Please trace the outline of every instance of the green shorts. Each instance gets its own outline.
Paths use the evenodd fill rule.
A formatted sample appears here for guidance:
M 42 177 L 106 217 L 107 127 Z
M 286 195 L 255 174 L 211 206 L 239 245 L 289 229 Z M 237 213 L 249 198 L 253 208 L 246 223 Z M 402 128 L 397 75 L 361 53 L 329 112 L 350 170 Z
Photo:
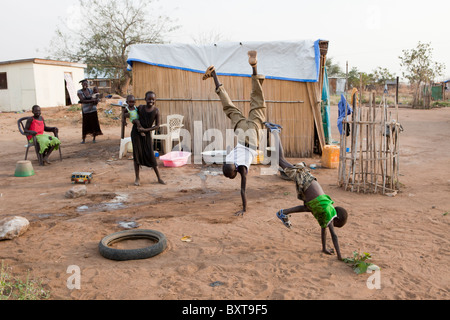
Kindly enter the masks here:
M 311 211 L 313 215 L 318 222 L 321 228 L 326 228 L 337 215 L 335 208 L 333 207 L 333 203 L 334 203 L 328 195 L 321 195 L 316 198 L 312 200 L 305 204 Z

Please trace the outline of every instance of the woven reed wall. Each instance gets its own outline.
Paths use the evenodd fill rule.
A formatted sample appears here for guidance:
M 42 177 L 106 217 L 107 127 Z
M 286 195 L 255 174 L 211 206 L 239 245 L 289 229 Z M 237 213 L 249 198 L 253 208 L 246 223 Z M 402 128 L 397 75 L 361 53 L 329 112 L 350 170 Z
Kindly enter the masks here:
M 154 91 L 157 96 L 157 106 L 160 110 L 161 116 L 161 123 L 166 123 L 166 115 L 171 114 L 184 114 L 184 128 L 190 132 L 193 140 L 194 134 L 194 121 L 201 121 L 203 132 L 214 127 L 221 131 L 224 138 L 226 137 L 226 129 L 231 129 L 231 122 L 222 111 L 222 106 L 215 91 L 215 86 L 212 78 L 202 81 L 202 74 L 188 71 L 154 66 L 136 62 L 133 65 L 133 93 L 137 99 L 143 99 L 147 91 Z M 263 85 L 264 92 L 267 103 L 267 121 L 282 125 L 283 129 L 281 135 L 286 157 L 311 157 L 313 153 L 314 141 L 314 115 L 312 111 L 311 102 L 320 90 L 316 84 L 266 79 Z M 232 100 L 247 100 L 243 102 L 233 102 L 247 117 L 250 106 L 251 79 L 246 77 L 219 76 L 219 79 L 224 86 Z M 204 140 L 202 150 L 212 142 Z M 193 100 L 189 101 L 169 101 L 172 99 Z M 145 104 L 144 100 L 138 100 L 136 104 Z

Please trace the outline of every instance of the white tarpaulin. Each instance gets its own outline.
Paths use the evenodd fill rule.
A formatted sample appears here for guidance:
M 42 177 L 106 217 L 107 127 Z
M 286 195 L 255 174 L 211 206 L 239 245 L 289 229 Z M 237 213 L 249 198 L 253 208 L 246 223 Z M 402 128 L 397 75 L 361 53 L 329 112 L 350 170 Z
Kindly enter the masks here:
M 248 63 L 247 51 L 252 50 L 258 50 L 258 73 L 265 75 L 269 79 L 275 79 L 305 82 L 317 82 L 319 78 L 320 60 L 319 40 L 304 40 L 300 41 L 247 42 L 225 42 L 209 45 L 181 44 L 141 44 L 131 46 L 128 58 L 128 63 L 131 69 L 134 61 L 162 67 L 180 69 L 194 72 L 203 73 L 210 65 L 214 65 L 218 75 L 242 76 L 251 77 L 252 70 Z

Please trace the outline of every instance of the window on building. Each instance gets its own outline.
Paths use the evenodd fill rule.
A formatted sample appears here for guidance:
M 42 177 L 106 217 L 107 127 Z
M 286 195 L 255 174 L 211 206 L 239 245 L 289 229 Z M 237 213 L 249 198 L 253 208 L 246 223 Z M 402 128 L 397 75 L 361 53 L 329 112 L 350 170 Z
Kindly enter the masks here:
M 8 89 L 7 82 L 7 73 L 5 72 L 0 72 L 0 90 L 3 89 Z

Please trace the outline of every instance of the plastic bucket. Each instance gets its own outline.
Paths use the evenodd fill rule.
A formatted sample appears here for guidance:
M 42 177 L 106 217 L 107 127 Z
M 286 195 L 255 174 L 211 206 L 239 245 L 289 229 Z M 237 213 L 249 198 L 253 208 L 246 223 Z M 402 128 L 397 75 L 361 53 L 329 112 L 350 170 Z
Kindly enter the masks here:
M 14 176 L 19 177 L 25 177 L 32 176 L 35 174 L 31 161 L 18 161 L 16 165 L 15 173 Z

